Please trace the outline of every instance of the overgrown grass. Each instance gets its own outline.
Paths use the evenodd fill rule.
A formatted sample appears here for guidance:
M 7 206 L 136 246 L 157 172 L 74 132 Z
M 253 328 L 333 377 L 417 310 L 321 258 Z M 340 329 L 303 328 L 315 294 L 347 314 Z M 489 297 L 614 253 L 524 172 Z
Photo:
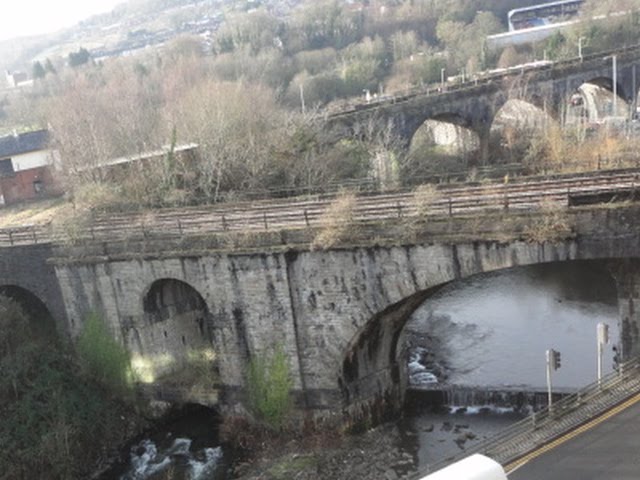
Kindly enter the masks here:
M 291 389 L 293 384 L 287 357 L 281 345 L 274 349 L 271 355 L 251 358 L 247 373 L 247 389 L 250 409 L 256 418 L 270 428 L 276 430 L 283 429 L 289 417 L 292 407 Z
M 317 249 L 328 249 L 347 239 L 354 228 L 355 228 L 353 216 L 356 205 L 356 196 L 352 193 L 340 193 L 328 207 L 321 217 L 320 222 L 321 228 L 312 243 L 312 248 Z
M 572 229 L 565 211 L 561 206 L 550 201 L 544 201 L 541 206 L 541 210 L 542 216 L 533 220 L 535 221 L 525 227 L 523 233 L 525 240 L 536 243 L 553 242 L 564 240 L 571 237 L 573 233 Z
M 123 346 L 115 340 L 98 314 L 89 313 L 77 342 L 76 346 L 81 363 L 89 375 L 110 389 L 121 394 L 130 391 L 132 385 L 130 356 Z

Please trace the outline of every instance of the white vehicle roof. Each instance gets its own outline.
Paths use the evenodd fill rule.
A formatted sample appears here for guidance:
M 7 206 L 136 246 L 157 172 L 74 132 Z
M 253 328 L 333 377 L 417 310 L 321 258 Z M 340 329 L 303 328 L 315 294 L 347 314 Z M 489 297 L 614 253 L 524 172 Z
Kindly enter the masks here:
M 507 477 L 501 465 L 488 457 L 479 454 L 475 454 L 451 465 L 425 477 L 421 480 L 507 480 Z

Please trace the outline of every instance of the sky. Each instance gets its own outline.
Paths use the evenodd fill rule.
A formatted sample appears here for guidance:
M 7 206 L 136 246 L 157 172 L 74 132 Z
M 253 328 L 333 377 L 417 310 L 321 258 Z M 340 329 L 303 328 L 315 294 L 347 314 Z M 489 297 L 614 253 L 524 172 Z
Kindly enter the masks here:
M 70 26 L 92 15 L 109 11 L 116 5 L 126 0 L 0 0 L 0 40 L 21 36 L 54 32 L 62 28 Z

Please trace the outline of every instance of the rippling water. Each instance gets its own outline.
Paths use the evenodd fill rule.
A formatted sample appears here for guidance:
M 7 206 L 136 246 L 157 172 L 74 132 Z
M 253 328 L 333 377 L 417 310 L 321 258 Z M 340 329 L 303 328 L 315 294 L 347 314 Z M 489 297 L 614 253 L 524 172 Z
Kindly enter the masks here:
M 615 341 L 618 337 L 618 318 L 617 299 L 614 280 L 595 263 L 573 262 L 519 268 L 475 277 L 452 284 L 424 303 L 414 314 L 407 327 L 413 348 L 409 366 L 414 378 L 419 371 L 415 363 L 422 352 L 418 348 L 426 349 L 444 372 L 435 372 L 441 381 L 454 385 L 503 387 L 546 388 L 546 371 L 545 350 L 552 348 L 562 353 L 562 367 L 553 374 L 554 386 L 561 388 L 578 388 L 596 380 L 596 325 L 600 322 L 608 323 L 610 330 L 610 338 Z M 613 369 L 613 353 L 611 344 L 606 347 L 603 364 L 605 373 Z M 425 381 L 432 382 L 433 378 L 423 375 Z
M 424 303 L 414 314 L 406 327 L 409 351 L 408 368 L 413 386 L 427 387 L 439 384 L 539 390 L 546 390 L 546 349 L 553 348 L 562 353 L 562 367 L 553 373 L 554 388 L 575 389 L 596 381 L 596 326 L 600 321 L 609 324 L 611 341 L 616 342 L 618 337 L 618 320 L 617 297 L 614 280 L 596 263 L 576 262 L 519 268 L 475 277 L 452 284 Z M 521 418 L 523 413 L 488 405 L 483 408 L 450 409 L 461 413 L 434 412 L 418 403 L 399 424 L 404 436 L 402 447 L 414 455 L 420 468 L 456 453 L 495 433 Z M 603 364 L 605 373 L 612 370 L 613 353 L 611 344 L 606 347 Z

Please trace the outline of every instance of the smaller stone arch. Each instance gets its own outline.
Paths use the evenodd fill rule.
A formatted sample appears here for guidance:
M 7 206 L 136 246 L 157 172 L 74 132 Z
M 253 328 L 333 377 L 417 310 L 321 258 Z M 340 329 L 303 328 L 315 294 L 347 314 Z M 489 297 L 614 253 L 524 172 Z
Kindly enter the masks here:
M 46 336 L 52 337 L 56 336 L 56 325 L 55 320 L 49 308 L 39 296 L 27 289 L 17 285 L 8 284 L 0 286 L 0 295 L 8 298 L 17 303 L 24 311 L 28 317 L 31 324 L 37 332 L 39 332 Z
M 125 340 L 134 357 L 134 367 L 142 378 L 151 381 L 191 367 L 194 362 L 206 362 L 215 363 L 215 355 L 211 314 L 208 305 L 198 290 L 186 282 L 172 278 L 163 278 L 153 282 L 142 296 L 142 316 L 127 332 Z

